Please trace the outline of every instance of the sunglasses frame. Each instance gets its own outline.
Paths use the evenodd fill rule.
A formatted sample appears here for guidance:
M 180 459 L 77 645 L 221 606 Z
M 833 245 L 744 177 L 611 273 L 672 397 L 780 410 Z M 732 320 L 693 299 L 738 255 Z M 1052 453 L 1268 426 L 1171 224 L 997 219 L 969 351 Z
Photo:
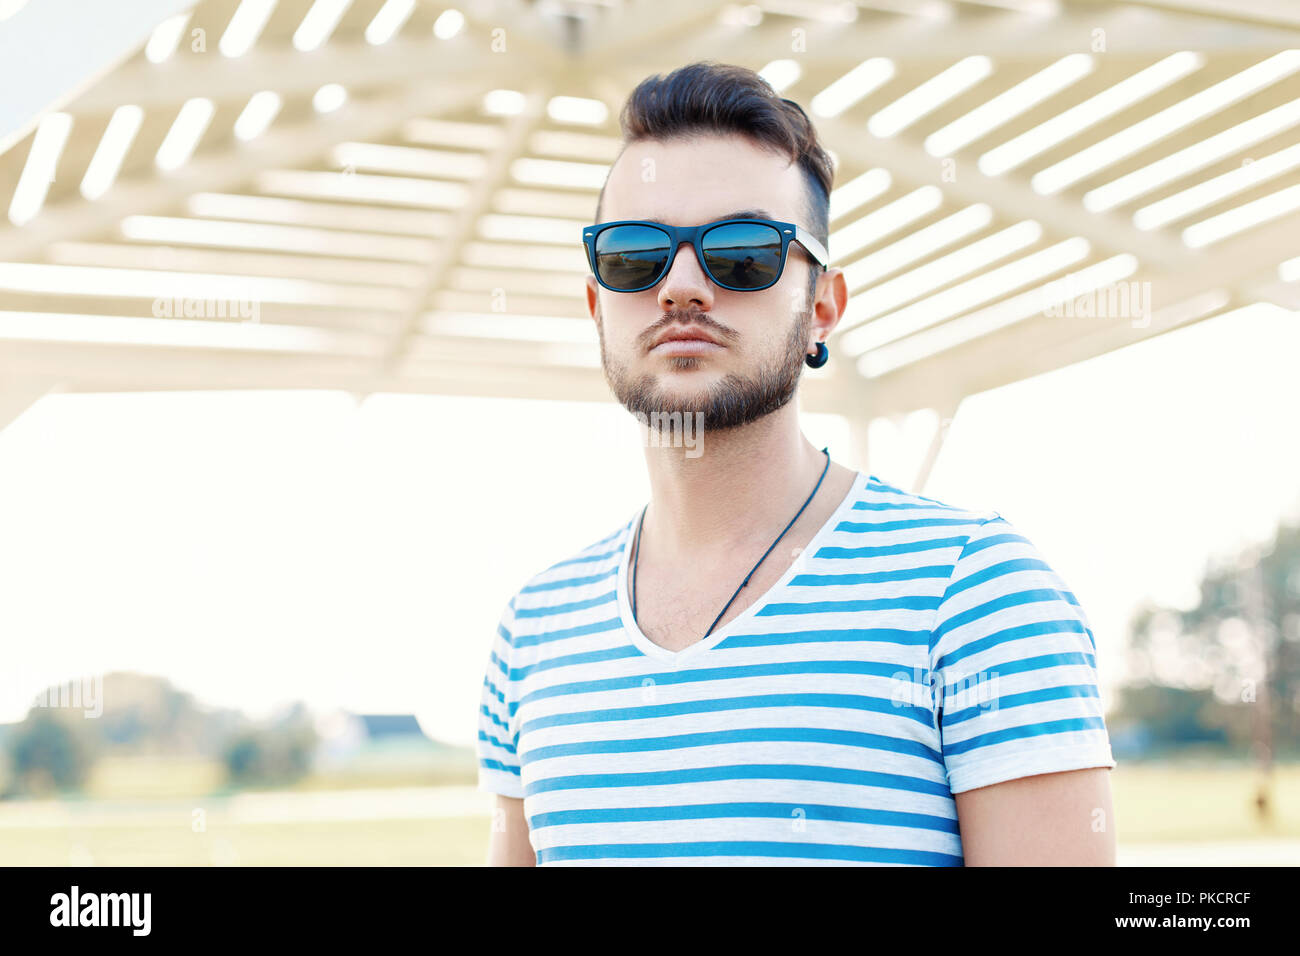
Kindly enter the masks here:
M 632 293 L 645 291 L 657 285 L 670 271 L 681 244 L 690 241 L 700 265 L 706 276 L 719 287 L 733 291 L 761 291 L 775 285 L 783 275 L 790 242 L 797 242 L 823 270 L 828 268 L 828 253 L 819 241 L 795 223 L 764 219 L 744 218 L 728 218 L 692 227 L 676 227 L 656 222 L 641 220 L 624 220 L 593 224 L 583 229 L 583 240 L 592 274 L 600 285 L 610 291 Z M 734 223 L 759 224 L 774 227 L 781 239 L 780 264 L 772 281 L 762 286 L 752 287 L 734 287 L 718 280 L 705 263 L 702 241 L 705 234 L 718 226 Z M 648 283 L 637 288 L 621 289 L 610 286 L 601 277 L 596 265 L 596 242 L 599 235 L 607 229 L 625 225 L 636 225 L 656 229 L 667 235 L 670 243 L 669 255 L 663 269 Z

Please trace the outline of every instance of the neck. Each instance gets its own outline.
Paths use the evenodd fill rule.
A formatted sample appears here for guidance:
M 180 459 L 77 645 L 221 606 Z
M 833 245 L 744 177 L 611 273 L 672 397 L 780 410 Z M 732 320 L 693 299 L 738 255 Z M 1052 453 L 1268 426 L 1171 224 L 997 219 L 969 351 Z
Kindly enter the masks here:
M 826 455 L 808 441 L 799 430 L 793 402 L 747 426 L 720 432 L 705 432 L 701 448 L 655 447 L 651 441 L 643 442 L 652 494 L 645 514 L 643 532 L 657 542 L 656 549 L 675 556 L 723 555 L 761 538 L 766 543 L 786 525 L 809 496 L 826 466 Z

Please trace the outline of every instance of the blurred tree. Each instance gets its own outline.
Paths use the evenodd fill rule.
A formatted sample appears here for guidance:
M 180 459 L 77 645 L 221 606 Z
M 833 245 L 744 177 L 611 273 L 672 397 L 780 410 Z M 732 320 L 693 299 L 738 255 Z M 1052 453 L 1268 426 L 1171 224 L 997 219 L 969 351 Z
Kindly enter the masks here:
M 127 672 L 113 672 L 103 678 L 104 712 L 96 723 L 106 745 L 119 750 L 168 754 L 216 754 L 233 729 L 241 722 L 236 711 L 214 710 L 199 706 L 190 693 L 179 690 L 167 679 L 152 675 Z
M 1117 725 L 1140 722 L 1166 743 L 1212 741 L 1217 733 L 1237 747 L 1249 747 L 1259 760 L 1262 776 L 1255 803 L 1262 818 L 1271 814 L 1271 763 L 1280 748 L 1292 756 L 1300 739 L 1300 525 L 1282 524 L 1270 544 L 1245 551 L 1234 560 L 1211 565 L 1202 579 L 1198 604 L 1186 611 L 1147 606 L 1135 616 L 1130 629 L 1130 657 L 1139 683 L 1121 693 L 1123 702 L 1115 717 Z
M 33 708 L 8 739 L 13 787 L 15 791 L 29 795 L 47 795 L 54 791 L 74 790 L 82 786 L 94 762 L 93 741 L 75 723 L 59 719 L 55 711 Z
M 303 777 L 310 771 L 318 740 L 310 713 L 299 704 L 287 717 L 275 720 L 265 727 L 247 729 L 233 736 L 225 747 L 223 757 L 230 784 L 237 786 L 258 786 L 290 783 Z
M 300 703 L 291 706 L 264 727 L 258 727 L 239 711 L 202 707 L 163 677 L 117 671 L 104 676 L 98 699 L 103 706 L 99 716 L 88 720 L 87 707 L 42 705 L 31 707 L 23 722 L 0 726 L 0 796 L 44 793 L 81 788 L 97 758 L 104 754 L 203 755 L 223 759 L 232 782 L 280 783 L 297 779 L 310 771 L 317 743 L 312 714 Z M 59 689 L 44 689 L 39 699 L 59 701 Z
M 1230 704 L 1223 703 L 1210 689 L 1191 689 L 1142 682 L 1121 688 L 1115 713 L 1107 719 L 1108 728 L 1117 735 L 1138 726 L 1145 731 L 1143 737 L 1150 751 L 1169 751 L 1195 746 L 1210 749 L 1229 750 L 1237 733 Z

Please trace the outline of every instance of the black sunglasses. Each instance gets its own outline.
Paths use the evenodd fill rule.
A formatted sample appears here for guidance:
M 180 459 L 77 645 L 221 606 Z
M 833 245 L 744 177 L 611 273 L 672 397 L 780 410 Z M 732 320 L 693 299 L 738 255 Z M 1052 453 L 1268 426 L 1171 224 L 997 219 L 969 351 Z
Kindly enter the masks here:
M 790 241 L 797 241 L 822 268 L 827 269 L 828 255 L 824 247 L 797 224 L 772 220 L 743 218 L 721 220 L 693 227 L 675 227 L 649 221 L 629 220 L 594 224 L 585 228 L 583 238 L 591 269 L 601 286 L 617 292 L 640 292 L 655 286 L 671 267 L 681 242 L 690 242 L 705 273 L 717 286 L 734 291 L 758 291 L 775 285 L 784 270 Z

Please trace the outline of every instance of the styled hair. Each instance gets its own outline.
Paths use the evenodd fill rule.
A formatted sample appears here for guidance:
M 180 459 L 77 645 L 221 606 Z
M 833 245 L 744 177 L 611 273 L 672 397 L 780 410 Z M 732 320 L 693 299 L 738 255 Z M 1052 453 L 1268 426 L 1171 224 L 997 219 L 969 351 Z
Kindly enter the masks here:
M 702 60 L 679 68 L 666 75 L 654 75 L 642 80 L 630 94 L 619 114 L 624 146 L 643 140 L 667 141 L 703 134 L 737 134 L 756 144 L 789 157 L 800 165 L 805 185 L 806 222 L 800 223 L 826 247 L 828 243 L 829 201 L 835 166 L 828 152 L 820 145 L 815 128 L 804 110 L 793 100 L 782 98 L 766 80 L 748 68 Z M 604 192 L 602 187 L 595 217 L 599 221 Z M 809 272 L 814 278 L 819 271 L 814 265 Z

